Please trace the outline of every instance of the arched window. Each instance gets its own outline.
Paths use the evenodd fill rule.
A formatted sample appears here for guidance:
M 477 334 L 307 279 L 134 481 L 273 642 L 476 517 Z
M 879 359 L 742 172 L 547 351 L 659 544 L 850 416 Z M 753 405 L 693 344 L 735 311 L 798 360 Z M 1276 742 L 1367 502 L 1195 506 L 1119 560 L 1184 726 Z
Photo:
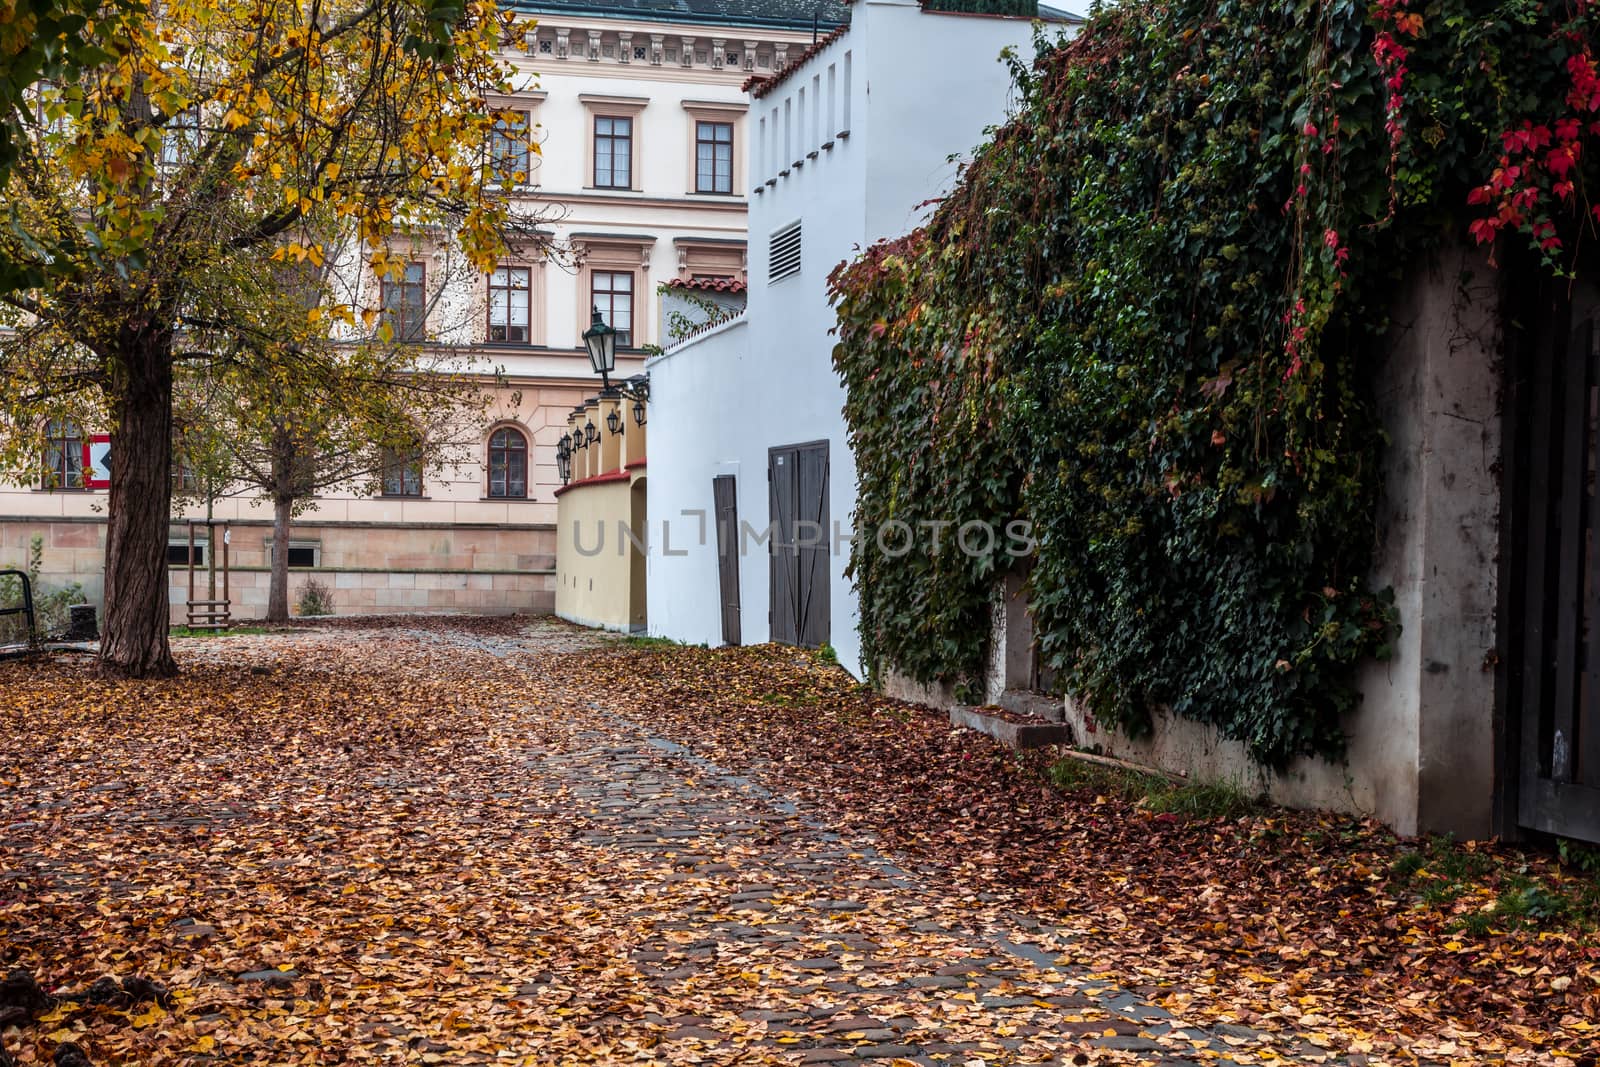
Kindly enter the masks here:
M 83 489 L 83 440 L 81 431 L 70 419 L 51 420 L 46 429 L 47 441 L 43 461 L 43 487 L 47 489 Z
M 490 498 L 527 498 L 528 447 L 526 438 L 517 428 L 501 427 L 492 433 L 488 446 L 489 494 Z

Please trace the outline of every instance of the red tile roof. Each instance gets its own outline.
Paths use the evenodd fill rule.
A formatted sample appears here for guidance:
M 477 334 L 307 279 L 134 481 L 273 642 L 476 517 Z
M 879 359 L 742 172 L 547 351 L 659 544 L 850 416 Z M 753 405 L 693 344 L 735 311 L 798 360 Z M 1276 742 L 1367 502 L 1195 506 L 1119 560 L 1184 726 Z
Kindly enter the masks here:
M 781 71 L 771 76 L 765 77 L 753 75 L 744 82 L 742 88 L 758 99 L 765 96 L 787 79 L 813 56 L 844 35 L 849 29 L 849 23 L 838 26 L 799 54 Z
M 731 293 L 745 292 L 747 288 L 746 282 L 732 277 L 717 277 L 711 278 L 672 279 L 665 284 L 670 288 Z
M 554 496 L 559 497 L 570 491 L 589 486 L 603 484 L 626 481 L 631 479 L 628 469 L 620 468 L 608 472 L 588 477 L 562 486 L 554 491 Z

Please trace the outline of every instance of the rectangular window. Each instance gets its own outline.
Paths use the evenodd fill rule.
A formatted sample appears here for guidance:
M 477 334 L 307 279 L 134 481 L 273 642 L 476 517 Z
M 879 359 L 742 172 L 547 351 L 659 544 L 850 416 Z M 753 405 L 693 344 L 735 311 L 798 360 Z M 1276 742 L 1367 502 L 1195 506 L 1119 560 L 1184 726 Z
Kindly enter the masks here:
M 189 494 L 196 493 L 199 488 L 199 482 L 198 475 L 194 467 L 190 465 L 181 453 L 175 452 L 172 459 L 171 476 L 172 491 L 176 494 Z
M 631 189 L 632 117 L 597 116 L 595 120 L 594 159 L 594 185 L 598 188 Z
M 422 496 L 422 454 L 416 449 L 404 451 L 386 448 L 382 452 L 382 492 L 384 496 L 417 497 Z
M 526 343 L 531 342 L 530 321 L 531 299 L 531 267 L 499 267 L 491 273 L 489 282 L 488 339 L 493 342 Z
M 190 564 L 189 547 L 187 540 L 168 542 L 166 559 L 169 565 L 186 567 Z M 204 566 L 207 548 L 207 542 L 202 539 L 197 539 L 194 546 L 194 555 L 193 562 L 196 567 Z
M 632 323 L 634 277 L 632 272 L 616 272 L 594 271 L 591 276 L 593 306 L 599 310 L 605 322 L 618 332 L 616 342 L 618 348 L 631 348 L 633 344 Z
M 426 307 L 425 290 L 425 265 L 413 262 L 405 267 L 401 280 L 395 281 L 386 278 L 381 282 L 380 293 L 384 319 L 390 326 L 394 341 L 414 342 L 423 340 Z
M 491 134 L 490 163 L 496 182 L 507 185 L 519 185 L 528 183 L 531 171 L 529 136 L 529 113 L 525 111 L 508 111 L 497 114 Z
M 164 166 L 175 167 L 187 163 L 193 158 L 200 145 L 199 115 L 192 108 L 171 115 L 161 133 L 159 160 Z
M 696 125 L 696 192 L 701 193 L 731 194 L 733 190 L 733 125 L 729 123 L 698 121 Z
M 799 274 L 801 269 L 801 224 L 797 222 L 771 234 L 769 248 L 769 283 L 778 281 Z
M 48 425 L 46 450 L 43 460 L 42 483 L 44 489 L 84 489 L 83 471 L 84 444 L 81 432 L 75 423 L 68 420 L 54 420 Z
M 312 568 L 320 565 L 320 541 L 290 541 L 287 553 L 287 567 L 292 568 Z M 274 557 L 274 546 L 271 537 L 263 539 L 267 563 L 270 567 Z

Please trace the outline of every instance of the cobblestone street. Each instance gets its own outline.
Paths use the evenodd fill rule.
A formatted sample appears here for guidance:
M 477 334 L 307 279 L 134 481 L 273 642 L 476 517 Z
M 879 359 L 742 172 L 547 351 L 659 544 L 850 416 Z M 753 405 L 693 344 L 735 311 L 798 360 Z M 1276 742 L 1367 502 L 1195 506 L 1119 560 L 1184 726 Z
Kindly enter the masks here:
M 539 622 L 522 633 L 342 629 L 183 643 L 180 653 L 191 683 L 245 674 L 270 702 L 204 710 L 72 677 L 73 667 L 3 667 L 7 699 L 25 708 L 60 684 L 87 685 L 84 700 L 111 709 L 95 728 L 42 742 L 0 799 L 0 902 L 6 966 L 35 971 L 63 1000 L 35 1029 L 8 1032 L 6 1046 L 20 1063 L 45 1063 L 53 1040 L 76 1039 L 118 1063 L 528 1062 L 805 1063 L 857 1060 L 925 1064 L 1098 1063 L 1369 1063 L 1364 1054 L 1329 1052 L 1326 1037 L 1197 1024 L 1168 1012 L 1183 990 L 1127 992 L 1122 977 L 1055 962 L 1070 945 L 1066 935 L 997 901 L 909 873 L 862 835 L 843 836 L 796 803 L 652 733 L 609 704 L 604 688 L 582 693 L 548 682 L 550 659 L 611 641 Z M 173 990 L 172 1014 L 94 1013 L 71 991 L 107 974 L 140 973 Z M 375 670 L 398 707 L 346 721 L 342 701 L 368 699 Z M 334 689 L 325 706 L 306 696 L 310 683 Z

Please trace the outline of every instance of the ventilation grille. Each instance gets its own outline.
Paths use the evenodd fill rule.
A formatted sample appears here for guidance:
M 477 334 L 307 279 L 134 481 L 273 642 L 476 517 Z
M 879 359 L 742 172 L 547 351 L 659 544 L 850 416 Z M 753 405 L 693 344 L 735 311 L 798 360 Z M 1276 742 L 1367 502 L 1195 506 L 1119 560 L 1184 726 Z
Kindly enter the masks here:
M 773 283 L 788 277 L 799 274 L 801 269 L 801 224 L 797 222 L 789 226 L 774 232 L 770 239 L 769 266 L 769 283 Z

